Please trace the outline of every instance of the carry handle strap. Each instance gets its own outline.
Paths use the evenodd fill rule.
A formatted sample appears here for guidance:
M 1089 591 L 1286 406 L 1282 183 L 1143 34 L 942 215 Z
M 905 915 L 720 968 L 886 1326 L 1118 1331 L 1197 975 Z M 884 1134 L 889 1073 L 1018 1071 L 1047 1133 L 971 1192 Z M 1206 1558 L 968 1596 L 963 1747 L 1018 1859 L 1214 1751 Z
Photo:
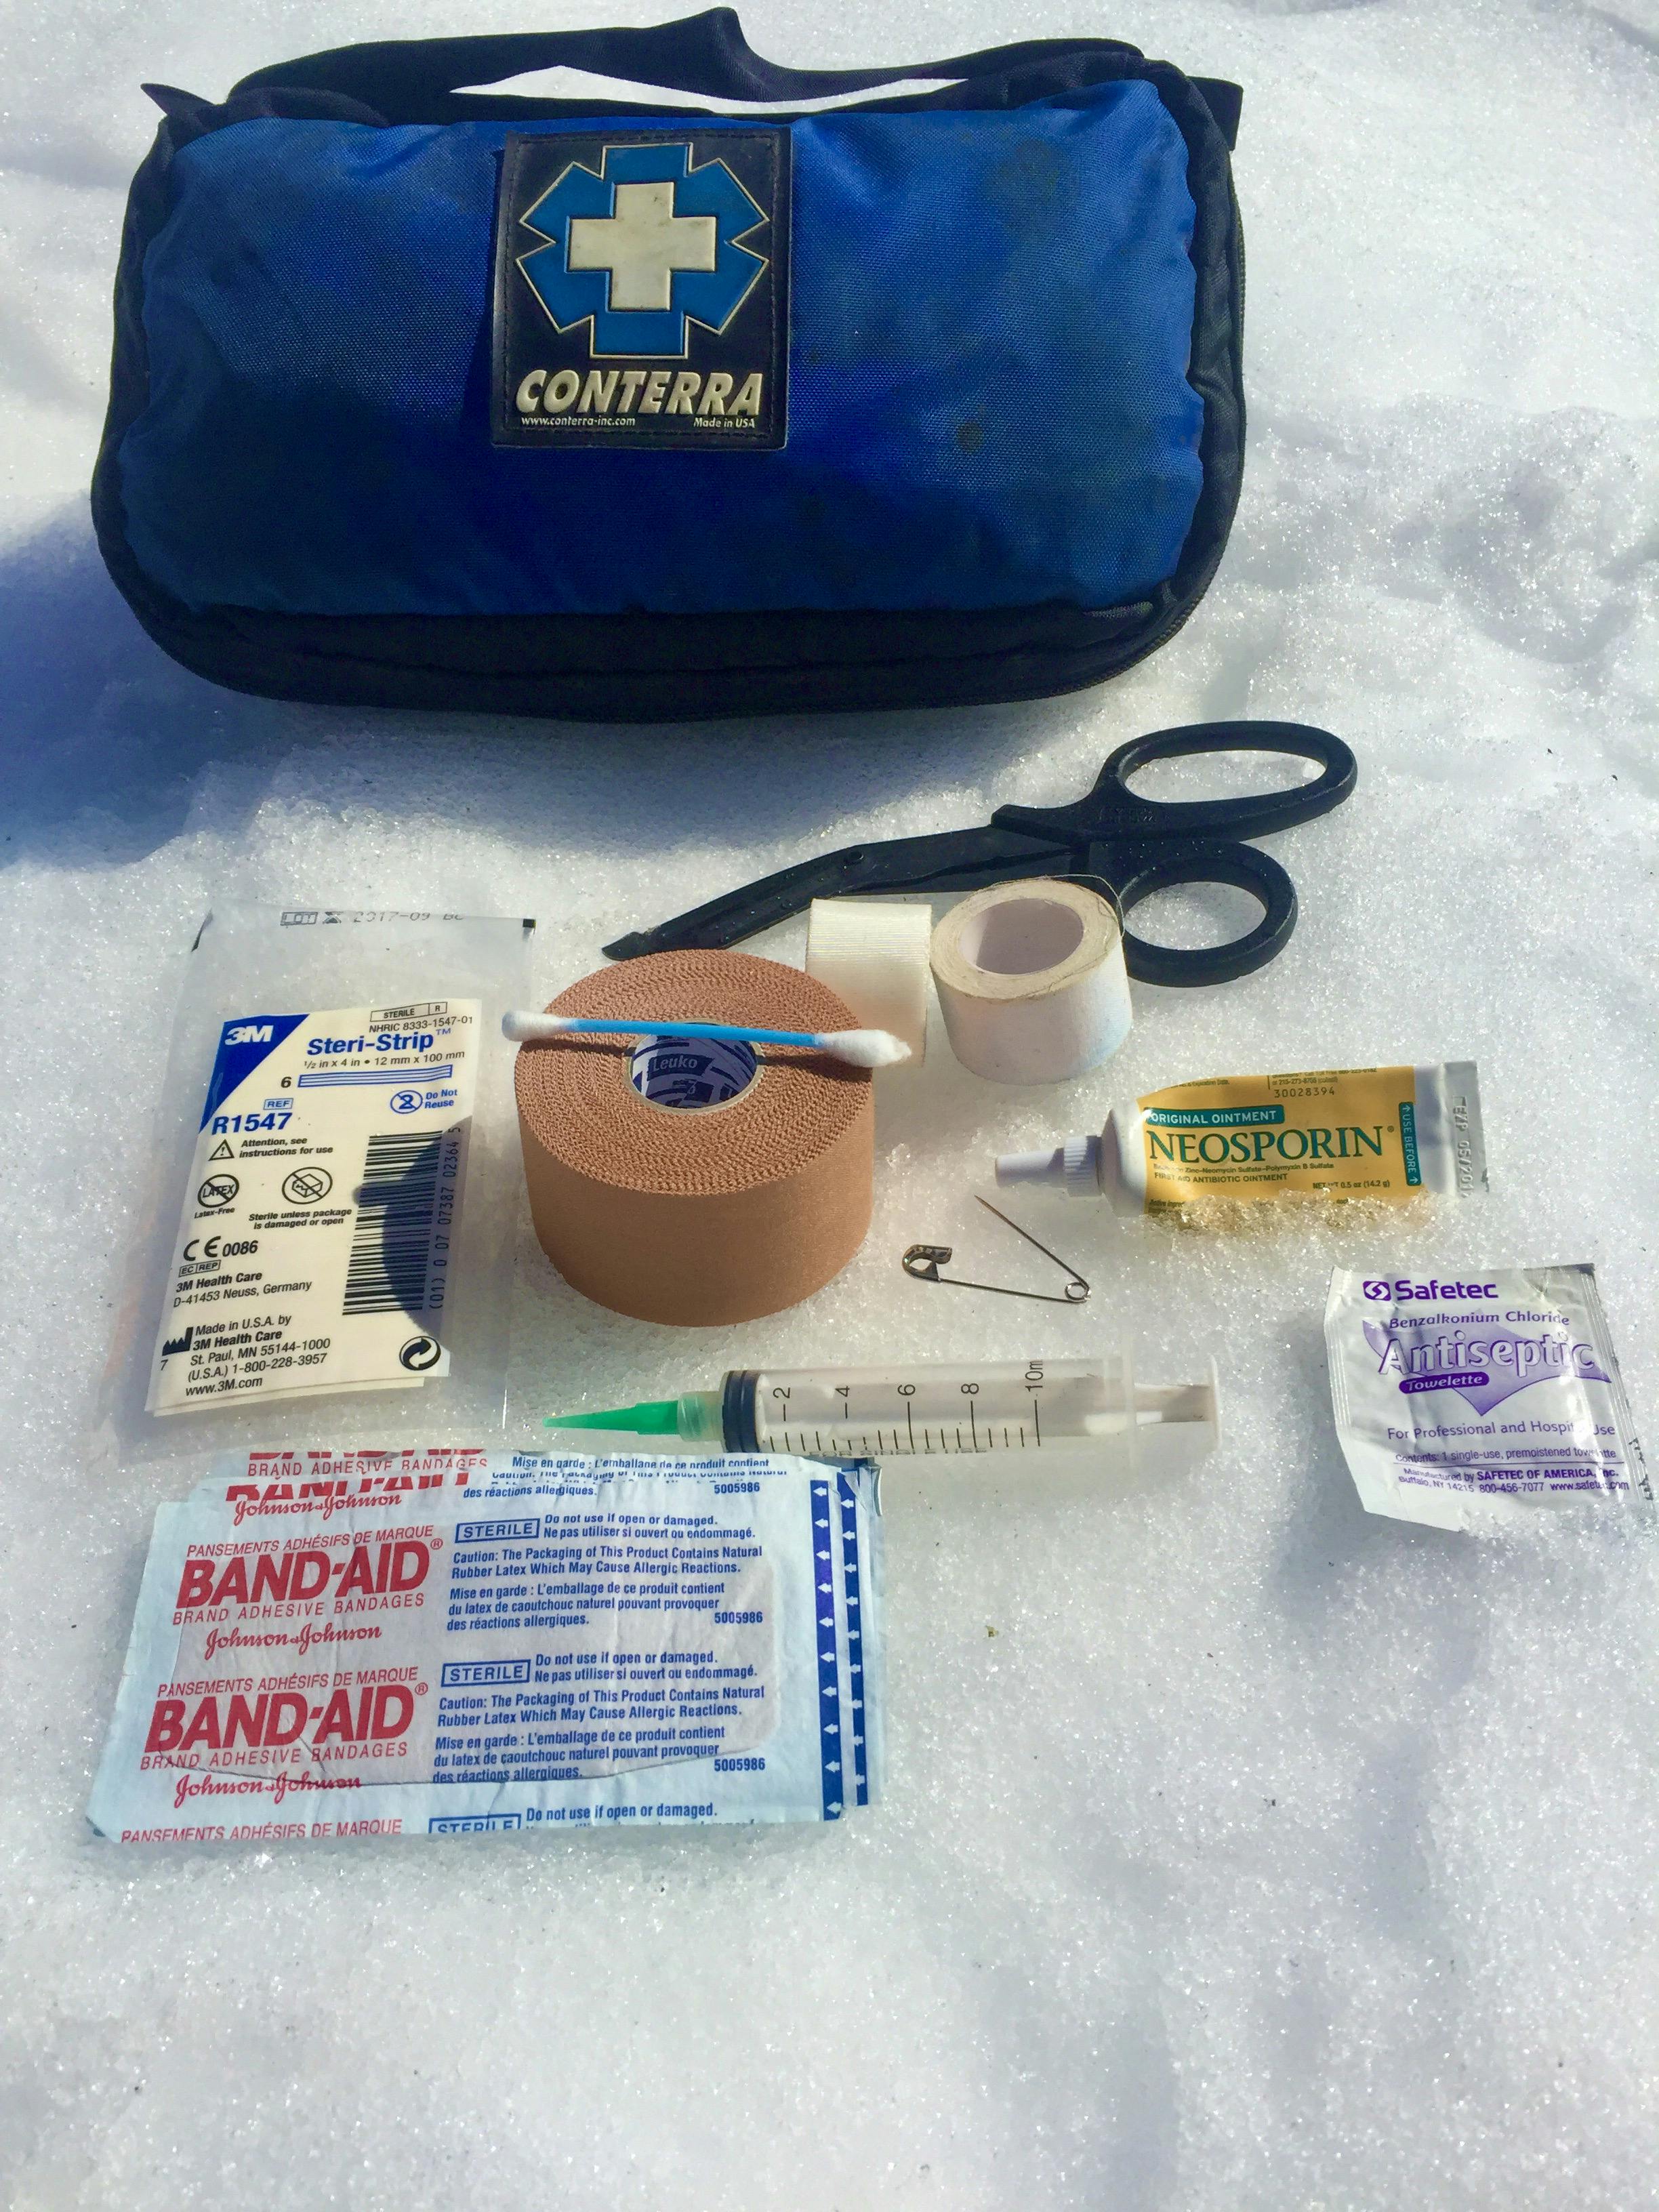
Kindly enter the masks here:
M 646 27 L 367 43 L 318 53 L 252 73 L 235 86 L 232 96 L 276 89 L 322 91 L 360 102 L 396 122 L 477 110 L 456 103 L 457 87 L 488 85 L 555 66 L 707 97 L 770 103 L 821 99 L 919 77 L 973 80 L 1066 58 L 1082 65 L 1078 79 L 1088 82 L 1087 57 L 1139 59 L 1138 50 L 1118 41 L 1094 39 L 1032 40 L 946 59 L 862 70 L 802 70 L 769 63 L 749 48 L 735 10 L 722 5 L 676 22 Z M 1194 80 L 1231 145 L 1239 97 L 1237 88 Z
M 943 61 L 863 70 L 799 70 L 768 62 L 749 48 L 735 10 L 723 5 L 678 21 L 647 27 L 368 43 L 326 52 L 256 72 L 240 82 L 236 91 L 277 86 L 331 91 L 366 100 L 395 88 L 400 98 L 430 101 L 464 86 L 486 86 L 523 74 L 558 67 L 712 97 L 764 101 L 813 99 L 878 87 L 902 77 L 969 76 L 1081 48 L 1121 53 L 1136 51 L 1112 40 L 1039 40 Z

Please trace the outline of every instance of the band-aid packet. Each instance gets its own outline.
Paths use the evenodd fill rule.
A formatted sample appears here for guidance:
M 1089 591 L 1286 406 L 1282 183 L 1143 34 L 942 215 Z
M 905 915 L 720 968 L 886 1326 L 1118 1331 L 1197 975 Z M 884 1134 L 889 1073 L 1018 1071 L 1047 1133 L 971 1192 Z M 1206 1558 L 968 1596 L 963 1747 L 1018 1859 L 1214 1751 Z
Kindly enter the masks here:
M 684 1460 L 434 1451 L 244 1453 L 224 1460 L 189 1498 L 159 1509 L 115 1713 L 88 1814 L 99 1834 L 125 1843 L 331 1838 L 374 1834 L 467 1835 L 525 1829 L 836 1820 L 872 1797 L 880 1769 L 881 1551 L 875 1468 L 753 1455 Z

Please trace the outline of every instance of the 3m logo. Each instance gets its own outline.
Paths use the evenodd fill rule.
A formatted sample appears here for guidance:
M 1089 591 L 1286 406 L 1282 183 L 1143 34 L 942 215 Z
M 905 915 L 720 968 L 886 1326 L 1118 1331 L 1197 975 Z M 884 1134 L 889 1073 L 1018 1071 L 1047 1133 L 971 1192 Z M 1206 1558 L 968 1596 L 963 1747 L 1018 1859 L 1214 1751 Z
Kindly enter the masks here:
M 516 135 L 507 139 L 495 266 L 495 442 L 514 447 L 566 443 L 725 447 L 781 446 L 785 440 L 788 133 L 772 127 L 712 132 Z
M 256 1012 L 228 1020 L 222 1025 L 200 1125 L 204 1131 L 223 1103 L 275 1048 L 282 1045 L 305 1018 L 302 1014 L 262 1015 Z

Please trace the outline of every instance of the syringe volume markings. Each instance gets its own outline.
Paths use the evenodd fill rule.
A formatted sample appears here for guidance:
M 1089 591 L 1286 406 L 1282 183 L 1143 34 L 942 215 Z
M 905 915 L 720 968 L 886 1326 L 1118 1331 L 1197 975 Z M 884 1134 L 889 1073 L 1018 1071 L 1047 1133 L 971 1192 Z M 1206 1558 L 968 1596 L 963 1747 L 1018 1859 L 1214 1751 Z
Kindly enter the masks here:
M 1188 1457 L 1212 1448 L 1216 1425 L 1214 1382 L 1136 1388 L 1127 1355 L 1112 1352 L 1095 1358 L 918 1364 L 789 1370 L 732 1370 L 718 1388 L 610 1412 L 550 1417 L 548 1425 L 659 1435 L 715 1449 L 787 1453 L 827 1459 L 1087 1449 L 1093 1456 L 1135 1463 L 1142 1436 L 1155 1428 L 1182 1430 Z

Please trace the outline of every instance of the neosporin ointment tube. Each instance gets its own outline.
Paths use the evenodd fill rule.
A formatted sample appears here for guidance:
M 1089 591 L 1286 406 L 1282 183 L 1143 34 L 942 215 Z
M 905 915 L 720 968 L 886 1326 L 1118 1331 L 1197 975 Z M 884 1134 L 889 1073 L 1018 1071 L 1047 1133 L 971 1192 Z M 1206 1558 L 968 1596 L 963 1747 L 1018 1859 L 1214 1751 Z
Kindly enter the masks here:
M 1131 1110 L 1114 1110 L 1100 1136 L 1073 1137 L 1053 1151 L 1003 1155 L 997 1160 L 997 1182 L 1052 1184 L 1077 1197 L 1107 1197 L 1123 1215 L 1172 1212 L 1202 1200 L 1251 1201 L 1294 1194 L 1401 1202 L 1424 1194 L 1464 1197 L 1486 1187 L 1486 1158 L 1475 1067 L 1472 1061 L 1212 1079 L 1182 1085 L 1144 1096 Z

